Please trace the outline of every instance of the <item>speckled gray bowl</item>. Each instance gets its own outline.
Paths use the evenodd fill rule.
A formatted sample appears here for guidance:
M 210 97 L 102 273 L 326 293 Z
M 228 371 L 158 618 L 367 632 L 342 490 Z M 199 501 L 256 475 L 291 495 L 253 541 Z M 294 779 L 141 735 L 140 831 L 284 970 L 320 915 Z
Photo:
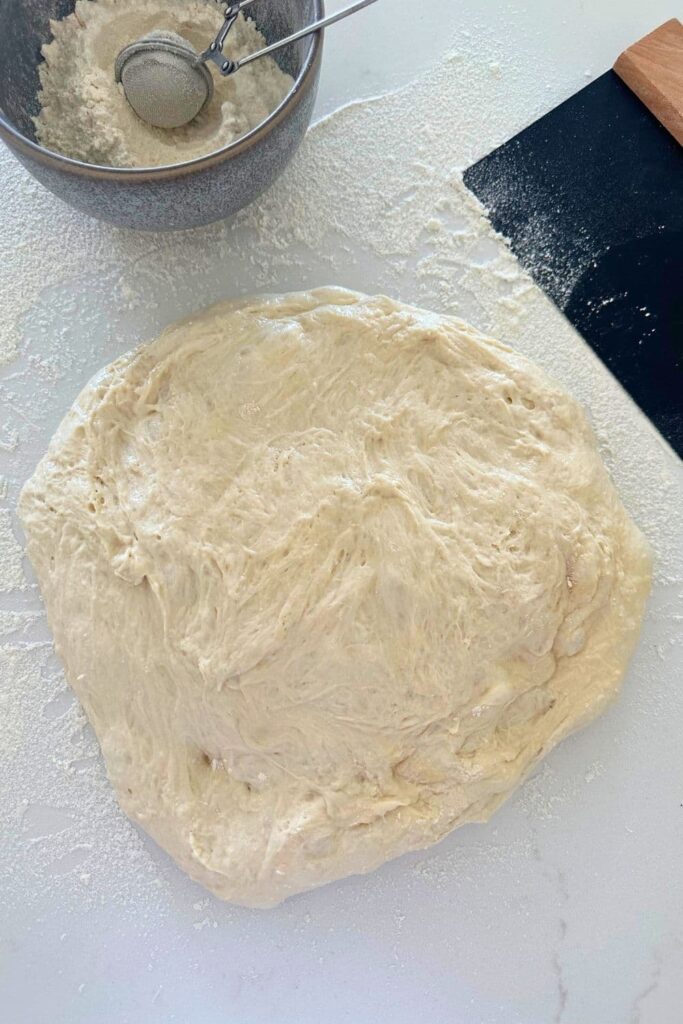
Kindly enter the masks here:
M 195 227 L 230 216 L 259 196 L 283 170 L 302 139 L 312 116 L 322 56 L 322 32 L 285 47 L 277 57 L 282 68 L 294 76 L 294 86 L 280 106 L 258 127 L 230 145 L 204 157 L 181 164 L 152 168 L 121 169 L 91 165 L 51 152 L 36 143 L 31 116 L 37 114 L 38 68 L 41 45 L 50 38 L 49 20 L 63 17 L 73 10 L 75 0 L 0 0 L 0 135 L 19 160 L 45 186 L 70 205 L 94 217 L 125 227 L 149 230 L 168 230 Z M 258 0 L 249 11 L 269 43 L 324 15 L 323 0 Z

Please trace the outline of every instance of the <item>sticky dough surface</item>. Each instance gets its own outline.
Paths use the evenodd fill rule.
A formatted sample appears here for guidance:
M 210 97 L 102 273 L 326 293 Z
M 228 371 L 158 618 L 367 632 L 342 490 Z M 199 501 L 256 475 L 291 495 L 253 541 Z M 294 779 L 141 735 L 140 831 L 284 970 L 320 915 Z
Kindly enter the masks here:
M 619 502 L 580 406 L 524 358 L 455 319 L 338 289 L 224 303 L 166 330 L 158 340 L 108 366 L 79 396 L 22 496 L 21 513 L 57 645 L 71 682 L 96 730 L 121 805 L 196 879 L 227 900 L 260 907 L 349 873 L 368 871 L 401 852 L 429 845 L 463 822 L 486 819 L 536 762 L 566 734 L 594 717 L 615 693 L 638 633 L 650 580 L 645 543 Z

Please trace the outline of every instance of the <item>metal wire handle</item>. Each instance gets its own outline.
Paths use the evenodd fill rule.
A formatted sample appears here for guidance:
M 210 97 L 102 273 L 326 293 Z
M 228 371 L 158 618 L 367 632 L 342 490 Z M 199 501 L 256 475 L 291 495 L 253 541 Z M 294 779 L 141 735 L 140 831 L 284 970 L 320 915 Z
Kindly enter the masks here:
M 233 74 L 240 68 L 285 46 L 336 22 L 377 1 L 375 0 L 358 0 L 335 14 L 327 16 L 276 42 L 237 61 L 233 61 L 225 57 L 222 51 L 229 32 L 241 10 L 250 5 L 255 0 L 239 0 L 226 6 L 224 14 L 225 20 L 215 39 L 210 45 L 198 58 L 198 62 L 203 63 L 211 59 L 219 68 L 221 75 L 226 76 Z

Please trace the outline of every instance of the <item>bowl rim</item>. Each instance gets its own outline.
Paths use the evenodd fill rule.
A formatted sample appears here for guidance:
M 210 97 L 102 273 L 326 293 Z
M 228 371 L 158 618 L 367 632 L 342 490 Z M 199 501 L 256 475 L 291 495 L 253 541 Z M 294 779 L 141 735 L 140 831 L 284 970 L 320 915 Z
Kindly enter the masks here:
M 155 181 L 183 176 L 235 157 L 250 149 L 273 131 L 299 104 L 313 84 L 316 72 L 321 61 L 324 29 L 311 34 L 311 42 L 299 73 L 281 103 L 259 124 L 247 133 L 222 148 L 184 162 L 147 167 L 119 167 L 92 164 L 72 158 L 48 149 L 28 138 L 11 123 L 0 108 L 0 138 L 9 146 L 56 170 L 99 180 L 113 180 L 121 182 L 138 183 L 148 180 Z M 324 17 L 324 0 L 314 0 L 314 21 Z

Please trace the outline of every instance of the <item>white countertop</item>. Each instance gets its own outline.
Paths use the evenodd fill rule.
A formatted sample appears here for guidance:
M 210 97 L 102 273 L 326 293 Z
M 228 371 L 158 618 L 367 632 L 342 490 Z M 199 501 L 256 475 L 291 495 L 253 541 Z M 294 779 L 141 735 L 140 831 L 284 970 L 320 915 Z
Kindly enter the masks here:
M 677 461 L 569 326 L 538 295 L 527 296 L 506 255 L 481 257 L 481 275 L 499 273 L 501 293 L 495 300 L 472 284 L 474 263 L 452 265 L 452 279 L 423 239 L 419 263 L 396 241 L 388 252 L 386 225 L 372 246 L 373 227 L 355 221 L 348 207 L 349 181 L 369 190 L 377 168 L 367 140 L 404 115 L 411 136 L 385 156 L 399 164 L 428 159 L 437 150 L 444 178 L 399 199 L 419 205 L 418 216 L 392 206 L 395 174 L 384 198 L 375 191 L 367 199 L 368 221 L 396 218 L 408 233 L 422 210 L 437 210 L 450 171 L 480 156 L 609 67 L 621 49 L 678 11 L 662 0 L 580 0 L 489 3 L 481 0 L 381 0 L 377 5 L 329 31 L 318 104 L 320 117 L 351 101 L 405 85 L 449 55 L 439 71 L 394 99 L 351 109 L 314 132 L 300 159 L 268 199 L 239 223 L 163 238 L 113 230 L 56 205 L 5 151 L 0 152 L 0 354 L 8 359 L 0 371 L 0 526 L 10 521 L 16 541 L 0 531 L 0 558 L 15 569 L 12 587 L 0 596 L 0 1016 L 10 1024 L 186 1024 L 414 1024 L 680 1024 L 683 1019 L 683 528 L 683 474 Z M 62 681 L 28 569 L 22 561 L 13 509 L 20 488 L 75 395 L 95 370 L 179 315 L 245 289 L 281 290 L 324 283 L 395 291 L 399 298 L 453 309 L 505 334 L 586 402 L 619 489 L 656 550 L 657 576 L 643 637 L 619 700 L 597 723 L 566 741 L 487 826 L 466 826 L 429 851 L 404 857 L 365 878 L 351 878 L 262 913 L 224 906 L 190 882 L 116 810 L 96 747 Z M 463 102 L 452 102 L 453 143 L 449 149 L 443 105 L 431 102 L 451 67 Z M 333 154 L 340 199 L 318 177 L 320 152 Z M 525 299 L 518 319 L 496 320 L 507 290 Z M 471 226 L 473 213 L 459 211 L 457 190 L 450 199 L 450 216 Z M 297 234 L 284 219 L 300 209 L 308 227 Z M 310 230 L 316 189 L 320 189 L 320 231 Z M 263 255 L 264 236 L 280 240 L 281 252 Z M 310 195 L 292 201 L 310 173 Z

